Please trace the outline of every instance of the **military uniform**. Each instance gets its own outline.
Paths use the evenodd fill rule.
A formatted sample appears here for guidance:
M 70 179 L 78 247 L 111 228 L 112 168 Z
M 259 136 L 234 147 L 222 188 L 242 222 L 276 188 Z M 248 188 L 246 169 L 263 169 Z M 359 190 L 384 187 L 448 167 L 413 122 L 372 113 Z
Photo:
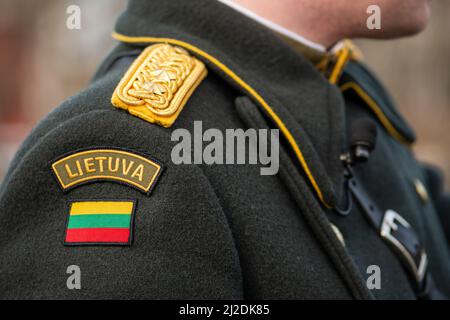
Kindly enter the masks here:
M 414 140 L 414 133 L 398 113 L 387 93 L 348 46 L 313 63 L 277 35 L 220 3 L 208 0 L 172 1 L 131 1 L 125 13 L 119 18 L 114 35 L 119 43 L 102 64 L 89 87 L 63 103 L 38 124 L 19 149 L 3 182 L 0 193 L 0 298 L 89 298 L 330 299 L 406 299 L 446 297 L 450 294 L 450 262 L 448 242 L 443 225 L 449 210 L 448 199 L 440 191 L 440 179 L 435 170 L 423 166 L 414 159 L 410 147 Z M 280 168 L 277 175 L 262 176 L 257 165 L 174 165 L 171 159 L 171 133 L 180 127 L 193 131 L 193 121 L 202 121 L 203 129 L 254 128 L 259 129 L 276 128 L 280 129 Z M 352 125 L 363 117 L 376 124 L 376 145 L 368 160 L 346 169 L 341 157 L 348 152 Z M 369 290 L 366 284 L 367 267 L 377 264 L 381 271 L 381 289 Z M 81 290 L 68 290 L 66 268 L 76 264 L 81 270 Z M 367 202 L 381 212 L 398 212 L 396 224 L 377 221 L 380 217 L 367 211 Z M 413 261 L 405 262 L 389 234 L 402 245 L 412 241 Z M 350 186 L 355 176 L 363 188 Z M 407 221 L 410 228 L 400 225 L 400 219 Z M 349 202 L 354 204 L 344 213 Z

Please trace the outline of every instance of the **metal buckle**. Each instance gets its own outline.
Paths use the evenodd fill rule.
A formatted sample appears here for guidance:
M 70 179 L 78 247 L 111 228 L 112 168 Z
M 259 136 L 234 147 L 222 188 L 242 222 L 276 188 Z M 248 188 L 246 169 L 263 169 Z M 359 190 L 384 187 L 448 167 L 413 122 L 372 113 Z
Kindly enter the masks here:
M 392 210 L 386 210 L 382 223 L 380 232 L 381 236 L 396 248 L 402 255 L 407 265 L 414 275 L 419 285 L 421 285 L 424 279 L 426 272 L 428 262 L 426 253 L 421 249 L 420 256 L 420 260 L 418 264 L 416 263 L 414 258 L 412 254 L 392 233 L 399 230 L 399 226 L 407 229 L 411 229 L 410 224 L 401 216 L 396 212 Z M 413 232 L 412 230 L 409 231 Z

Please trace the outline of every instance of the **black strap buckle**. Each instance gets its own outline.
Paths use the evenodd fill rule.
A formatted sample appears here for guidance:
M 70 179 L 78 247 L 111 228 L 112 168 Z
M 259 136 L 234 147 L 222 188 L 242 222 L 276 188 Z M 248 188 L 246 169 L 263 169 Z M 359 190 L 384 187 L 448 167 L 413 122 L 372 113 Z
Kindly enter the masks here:
M 353 195 L 355 200 L 359 204 L 368 220 L 381 236 L 388 244 L 402 263 L 411 277 L 417 292 L 421 293 L 425 287 L 428 260 L 423 246 L 420 241 L 418 236 L 411 227 L 409 223 L 399 214 L 393 210 L 388 210 L 385 212 L 374 202 L 367 192 L 364 186 L 352 170 L 348 169 L 348 185 Z
M 427 256 L 420 243 L 416 234 L 411 228 L 410 224 L 401 216 L 393 210 L 386 210 L 381 226 L 380 235 L 384 239 L 398 252 L 406 267 L 415 278 L 420 288 L 424 282 L 428 261 Z

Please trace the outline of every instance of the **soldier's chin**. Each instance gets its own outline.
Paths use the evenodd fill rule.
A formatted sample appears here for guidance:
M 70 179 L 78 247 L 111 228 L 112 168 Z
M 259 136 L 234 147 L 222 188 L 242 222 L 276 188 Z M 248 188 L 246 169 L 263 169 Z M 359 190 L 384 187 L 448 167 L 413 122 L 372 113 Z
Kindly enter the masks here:
M 408 21 L 403 25 L 402 26 L 398 26 L 398 28 L 397 32 L 398 36 L 410 36 L 415 35 L 425 30 L 428 25 L 429 20 L 429 16 L 428 14 L 424 14 L 414 19 L 412 19 Z
M 392 21 L 388 24 L 382 25 L 380 30 L 368 30 L 365 36 L 369 38 L 388 39 L 392 39 L 404 37 L 411 36 L 415 35 L 425 30 L 428 24 L 429 20 L 429 14 L 424 14 L 417 17 L 412 17 L 409 19 L 402 21 Z
M 431 2 L 423 0 L 422 2 L 417 0 L 418 5 L 411 5 L 411 7 L 407 7 L 399 12 L 392 11 L 393 13 L 390 17 L 386 17 L 387 21 L 385 26 L 383 26 L 383 19 L 382 22 L 382 32 L 384 27 L 385 37 L 391 38 L 395 38 L 415 35 L 425 30 L 429 22 L 431 13 L 429 3 Z

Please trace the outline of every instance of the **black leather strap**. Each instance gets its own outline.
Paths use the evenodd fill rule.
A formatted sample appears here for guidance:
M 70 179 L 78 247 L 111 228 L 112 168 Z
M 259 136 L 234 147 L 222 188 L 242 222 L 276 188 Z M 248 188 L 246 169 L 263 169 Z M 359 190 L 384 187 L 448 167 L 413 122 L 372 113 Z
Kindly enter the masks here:
M 409 223 L 399 214 L 392 210 L 383 211 L 371 197 L 366 190 L 363 183 L 356 173 L 348 167 L 348 185 L 355 200 L 363 210 L 369 222 L 378 233 L 388 244 L 402 263 L 409 275 L 418 297 L 422 299 L 432 299 L 435 297 L 442 296 L 435 287 L 430 275 L 427 272 L 427 256 L 418 236 L 411 227 Z

